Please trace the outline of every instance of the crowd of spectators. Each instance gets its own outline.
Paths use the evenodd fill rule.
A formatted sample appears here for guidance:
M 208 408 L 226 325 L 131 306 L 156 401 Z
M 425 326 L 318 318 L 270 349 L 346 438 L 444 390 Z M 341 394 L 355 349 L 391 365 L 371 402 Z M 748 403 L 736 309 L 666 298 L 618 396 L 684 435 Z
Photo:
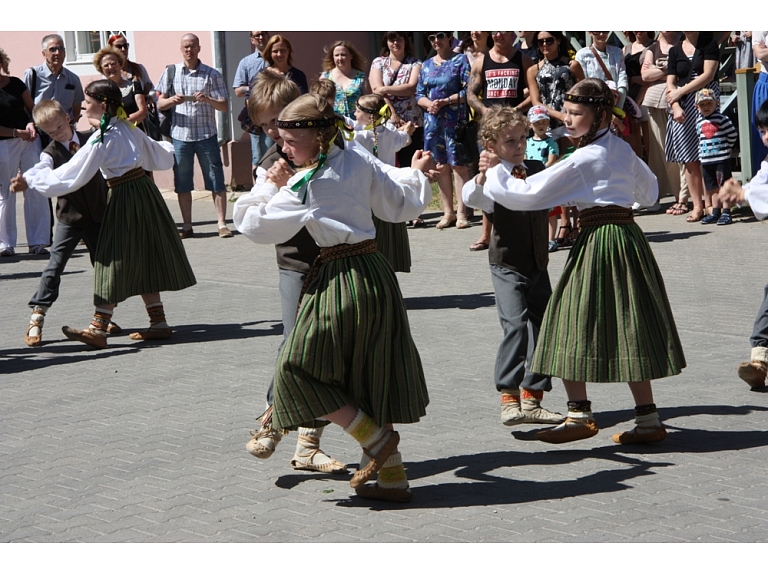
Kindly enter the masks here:
M 562 122 L 563 94 L 584 77 L 602 78 L 616 91 L 617 107 L 627 111 L 626 118 L 614 117 L 614 129 L 650 167 L 659 181 L 660 197 L 671 195 L 675 200 L 666 213 L 686 216 L 689 222 L 699 221 L 712 211 L 705 194 L 699 150 L 695 94 L 706 87 L 719 99 L 720 46 L 734 46 L 736 68 L 763 64 L 754 92 L 753 109 L 768 98 L 768 50 L 765 32 L 623 32 L 624 44 L 615 33 L 589 31 L 586 46 L 576 52 L 568 37 L 557 31 L 520 32 L 472 31 L 459 41 L 453 31 L 424 32 L 426 59 L 416 58 L 411 32 L 387 32 L 381 38 L 381 51 L 370 63 L 350 41 L 337 40 L 317 56 L 323 61 L 321 77 L 333 83 L 335 111 L 353 119 L 358 99 L 369 92 L 382 96 L 391 112 L 390 122 L 397 128 L 410 121 L 415 127 L 411 144 L 398 153 L 398 165 L 408 165 L 416 149 L 429 149 L 438 164 L 436 180 L 443 211 L 436 228 L 467 228 L 480 217 L 463 205 L 459 189 L 475 171 L 476 154 L 465 145 L 474 134 L 470 128 L 490 105 L 512 106 L 526 113 L 532 106 L 543 106 L 549 118 L 548 137 L 555 139 L 561 157 L 572 146 Z M 181 62 L 167 67 L 155 86 L 145 67 L 128 59 L 129 41 L 119 33 L 92 59 L 97 72 L 119 85 L 128 118 L 145 132 L 167 114 L 171 121 L 170 137 L 175 148 L 174 184 L 182 215 L 181 238 L 192 237 L 191 195 L 194 156 L 199 159 L 207 191 L 212 191 L 220 237 L 232 237 L 226 223 L 226 189 L 214 112 L 229 110 L 229 93 L 220 73 L 199 60 L 200 41 L 190 33 L 181 39 Z M 16 248 L 15 198 L 7 192 L 9 179 L 35 162 L 48 139 L 31 122 L 31 108 L 39 101 L 50 98 L 60 103 L 74 124 L 78 120 L 84 96 L 79 77 L 64 67 L 66 50 L 62 37 L 54 33 L 42 39 L 43 63 L 25 70 L 22 79 L 10 76 L 8 55 L 0 50 L 0 151 L 0 256 L 13 256 Z M 314 80 L 293 65 L 293 47 L 288 37 L 255 30 L 249 34 L 254 51 L 240 62 L 233 80 L 234 96 L 247 98 L 257 76 L 265 69 L 292 79 L 305 94 Z M 31 195 L 24 198 L 28 246 L 32 254 L 45 255 L 52 236 L 51 207 L 46 199 Z M 550 239 L 560 246 L 567 244 L 575 226 L 576 212 L 561 208 L 558 227 Z M 250 134 L 253 171 L 273 141 L 256 125 Z M 755 127 L 752 145 L 752 168 L 755 173 L 767 153 Z M 483 216 L 481 236 L 471 249 L 484 249 L 490 237 L 490 222 Z M 420 218 L 410 225 L 426 226 Z M 639 208 L 658 210 L 658 205 Z

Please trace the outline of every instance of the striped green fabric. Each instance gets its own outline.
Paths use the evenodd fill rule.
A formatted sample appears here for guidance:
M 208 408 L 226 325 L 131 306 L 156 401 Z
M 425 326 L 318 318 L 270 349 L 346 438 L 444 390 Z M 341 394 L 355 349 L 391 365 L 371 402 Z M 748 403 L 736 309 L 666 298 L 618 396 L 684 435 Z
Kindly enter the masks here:
M 632 382 L 656 379 L 678 374 L 686 364 L 662 278 L 649 244 L 638 226 L 634 223 L 626 225 L 611 224 L 584 228 L 570 254 L 559 282 L 552 295 L 546 311 L 531 367 L 532 371 L 575 381 L 600 382 Z
M 406 223 L 392 223 L 383 221 L 373 215 L 373 220 L 376 231 L 376 241 L 378 250 L 390 264 L 395 272 L 402 272 L 409 273 L 411 266 L 411 257 L 409 240 L 407 230 Z
M 196 281 L 171 215 L 159 191 L 148 176 L 110 188 L 108 203 L 100 231 L 94 266 L 94 304 L 118 303 L 132 296 L 157 292 L 180 290 L 195 285 Z
M 295 326 L 277 360 L 274 395 L 274 419 L 277 428 L 293 429 L 347 405 L 360 408 L 381 426 L 390 423 L 414 423 L 424 416 L 429 399 L 420 358 L 411 336 L 407 315 L 397 280 L 390 266 L 379 252 L 333 260 L 321 266 L 316 280 L 310 285 L 302 301 Z

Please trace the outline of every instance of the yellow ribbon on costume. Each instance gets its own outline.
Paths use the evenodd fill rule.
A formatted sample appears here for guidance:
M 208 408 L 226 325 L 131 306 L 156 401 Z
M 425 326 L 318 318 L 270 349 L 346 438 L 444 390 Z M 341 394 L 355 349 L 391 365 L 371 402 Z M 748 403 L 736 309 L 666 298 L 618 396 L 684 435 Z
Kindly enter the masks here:
M 374 129 L 374 128 L 385 124 L 390 119 L 392 114 L 391 110 L 386 103 L 378 112 L 378 117 L 375 121 L 364 126 L 363 129 L 368 130 Z
M 354 138 L 354 133 L 353 129 L 349 127 L 343 119 L 338 116 L 335 123 L 339 131 L 339 132 L 346 141 L 352 141 Z
M 136 124 L 132 122 L 128 121 L 128 116 L 122 104 L 118 106 L 115 116 L 120 120 L 124 120 L 129 125 L 131 129 L 136 129 Z

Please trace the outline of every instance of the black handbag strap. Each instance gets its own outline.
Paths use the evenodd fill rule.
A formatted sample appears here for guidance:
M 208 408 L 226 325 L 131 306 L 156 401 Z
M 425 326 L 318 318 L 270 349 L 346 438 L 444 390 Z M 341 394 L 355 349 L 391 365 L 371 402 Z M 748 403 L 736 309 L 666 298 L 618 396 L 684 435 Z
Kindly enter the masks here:
M 388 85 L 393 86 L 396 81 L 400 71 L 402 68 L 404 63 L 402 61 L 399 66 L 393 75 L 391 81 Z

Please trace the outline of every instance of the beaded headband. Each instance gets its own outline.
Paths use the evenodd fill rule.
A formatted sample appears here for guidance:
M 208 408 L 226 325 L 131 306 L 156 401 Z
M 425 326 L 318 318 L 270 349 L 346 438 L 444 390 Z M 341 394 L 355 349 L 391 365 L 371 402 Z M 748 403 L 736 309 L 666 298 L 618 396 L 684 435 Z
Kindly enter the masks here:
M 613 98 L 611 97 L 610 99 L 604 96 L 584 96 L 566 93 L 565 100 L 573 103 L 584 104 L 590 104 L 609 105 L 613 107 Z
M 295 129 L 318 128 L 325 128 L 335 126 L 337 121 L 336 116 L 331 118 L 308 119 L 302 120 L 293 120 L 289 121 L 283 120 L 276 120 L 276 127 L 284 129 Z
M 90 91 L 85 90 L 85 94 L 92 98 L 100 101 L 105 103 L 122 104 L 121 100 L 115 100 L 106 95 L 98 95 Z
M 356 104 L 357 108 L 366 113 L 376 116 L 380 115 L 380 110 L 376 110 L 372 108 L 363 107 L 359 104 L 360 103 Z

